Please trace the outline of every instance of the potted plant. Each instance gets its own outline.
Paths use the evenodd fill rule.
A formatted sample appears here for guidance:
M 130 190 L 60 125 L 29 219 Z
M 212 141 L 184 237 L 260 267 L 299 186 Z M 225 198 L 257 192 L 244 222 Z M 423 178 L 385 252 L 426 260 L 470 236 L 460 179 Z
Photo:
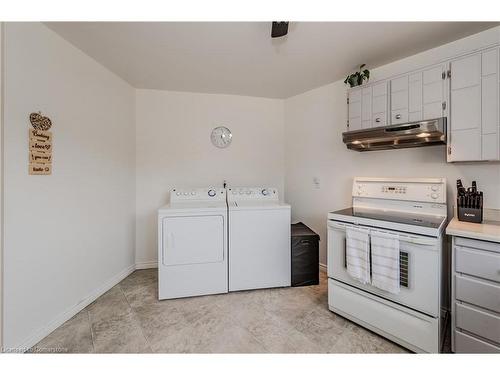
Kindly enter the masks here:
M 358 71 L 352 74 L 348 75 L 346 79 L 344 81 L 345 84 L 349 84 L 351 88 L 354 87 L 358 86 L 362 84 L 364 80 L 369 80 L 370 73 L 368 69 L 362 69 L 367 65 L 365 64 L 360 65 L 360 66 Z

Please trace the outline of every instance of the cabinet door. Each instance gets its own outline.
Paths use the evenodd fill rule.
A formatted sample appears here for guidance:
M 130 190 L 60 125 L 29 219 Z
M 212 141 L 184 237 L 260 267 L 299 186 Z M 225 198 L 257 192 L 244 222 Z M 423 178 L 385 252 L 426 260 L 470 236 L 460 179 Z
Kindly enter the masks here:
M 476 54 L 451 61 L 451 80 L 450 84 L 451 106 L 449 141 L 450 145 L 448 161 L 474 161 L 481 160 L 481 54 Z
M 422 107 L 423 84 L 422 83 L 422 72 L 418 72 L 410 75 L 409 78 L 409 87 L 408 91 L 409 97 L 409 104 L 408 111 L 409 115 L 408 120 L 411 121 L 418 121 L 423 120 Z
M 498 71 L 499 67 L 499 49 L 495 48 L 482 53 L 482 64 L 481 93 L 481 101 L 482 153 L 482 160 L 500 160 L 499 149 L 499 138 L 500 133 L 499 124 L 499 75 Z
M 371 125 L 372 113 L 372 89 L 371 87 L 367 87 L 362 89 L 361 110 L 362 129 L 363 128 L 369 128 L 373 125 Z
M 374 84 L 372 87 L 372 126 L 375 127 L 383 126 L 387 125 L 387 105 L 388 101 L 387 90 L 387 82 L 381 82 L 383 83 Z
M 362 101 L 361 89 L 355 89 L 350 91 L 348 95 L 348 108 L 349 126 L 348 130 L 353 131 L 351 130 L 356 130 L 361 129 L 361 117 L 362 107 L 361 109 Z
M 445 116 L 445 78 L 444 74 L 445 70 L 445 65 L 439 65 L 427 69 L 422 72 L 423 76 L 423 120 L 433 119 Z
M 408 75 L 407 75 L 391 80 L 391 124 L 398 124 L 403 123 L 408 121 L 409 92 L 408 91 Z

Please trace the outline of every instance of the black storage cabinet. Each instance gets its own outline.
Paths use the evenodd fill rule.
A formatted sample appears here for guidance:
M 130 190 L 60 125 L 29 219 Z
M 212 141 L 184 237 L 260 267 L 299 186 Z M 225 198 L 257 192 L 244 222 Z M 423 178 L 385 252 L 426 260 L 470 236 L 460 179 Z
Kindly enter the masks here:
M 319 285 L 319 242 L 320 238 L 318 234 L 313 231 L 302 222 L 291 225 L 291 286 L 294 287 L 312 285 Z

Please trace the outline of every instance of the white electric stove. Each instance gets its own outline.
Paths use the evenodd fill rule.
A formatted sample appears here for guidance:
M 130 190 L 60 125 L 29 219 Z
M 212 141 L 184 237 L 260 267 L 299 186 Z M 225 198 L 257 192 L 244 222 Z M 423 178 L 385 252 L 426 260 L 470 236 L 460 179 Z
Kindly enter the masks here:
M 416 352 L 439 352 L 444 334 L 443 309 L 448 286 L 446 269 L 448 254 L 444 251 L 443 240 L 443 230 L 446 224 L 447 213 L 446 202 L 446 180 L 442 178 L 397 179 L 377 178 L 354 178 L 352 193 L 352 207 L 328 214 L 328 245 L 329 309 Z M 398 235 L 400 246 L 400 292 L 395 294 L 384 291 L 369 284 L 363 284 L 350 277 L 347 272 L 346 259 L 346 231 L 348 227 L 364 228 Z

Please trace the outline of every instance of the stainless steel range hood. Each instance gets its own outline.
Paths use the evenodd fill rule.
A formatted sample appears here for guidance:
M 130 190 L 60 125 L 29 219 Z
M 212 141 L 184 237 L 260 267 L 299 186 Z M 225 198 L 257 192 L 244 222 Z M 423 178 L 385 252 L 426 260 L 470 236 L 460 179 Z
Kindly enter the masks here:
M 345 132 L 343 134 L 343 141 L 346 145 L 348 149 L 359 151 L 369 151 L 393 149 L 419 147 L 443 144 L 446 144 L 446 117 L 441 118 L 416 122 L 372 128 Z

